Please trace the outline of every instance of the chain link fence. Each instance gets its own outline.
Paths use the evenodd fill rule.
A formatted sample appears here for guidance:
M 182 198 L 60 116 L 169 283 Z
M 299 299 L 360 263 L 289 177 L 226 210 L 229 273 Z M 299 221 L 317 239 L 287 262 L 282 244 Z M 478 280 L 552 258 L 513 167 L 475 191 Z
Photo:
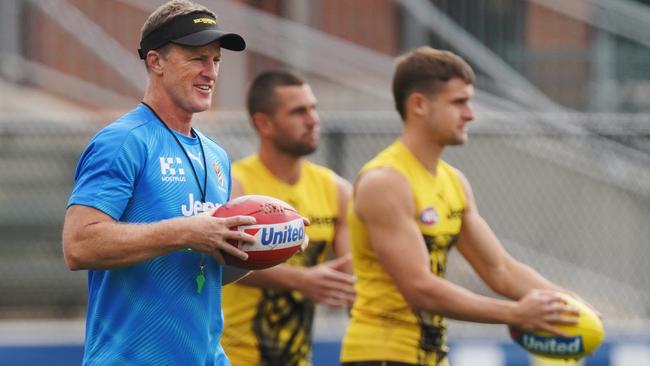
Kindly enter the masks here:
M 464 172 L 472 184 L 480 211 L 512 255 L 535 268 L 552 280 L 579 293 L 603 312 L 608 319 L 635 320 L 650 318 L 650 295 L 648 291 L 650 244 L 650 115 L 583 115 L 483 114 L 470 128 L 470 141 L 466 146 L 447 148 L 444 158 Z M 66 268 L 61 249 L 61 229 L 76 163 L 88 140 L 107 121 L 96 121 L 97 117 L 0 115 L 0 317 L 47 315 L 82 315 L 86 299 L 86 272 L 71 272 Z M 331 167 L 350 181 L 362 165 L 398 136 L 402 125 L 395 113 L 377 112 L 321 113 L 323 135 L 320 148 L 310 159 Z M 256 151 L 257 140 L 244 114 L 221 113 L 215 118 L 203 116 L 196 123 L 197 127 L 215 139 L 236 159 Z M 458 254 L 453 254 L 448 267 L 449 279 L 480 293 L 490 293 Z

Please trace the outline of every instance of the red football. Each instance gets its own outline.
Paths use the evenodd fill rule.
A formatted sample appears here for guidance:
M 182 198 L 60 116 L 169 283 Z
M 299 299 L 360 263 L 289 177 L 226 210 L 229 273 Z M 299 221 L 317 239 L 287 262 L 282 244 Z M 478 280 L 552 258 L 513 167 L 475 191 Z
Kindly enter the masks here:
M 285 261 L 297 251 L 302 243 L 305 233 L 303 218 L 293 207 L 282 201 L 272 197 L 260 195 L 245 195 L 226 202 L 215 211 L 214 217 L 228 217 L 242 215 L 256 217 L 256 224 L 239 226 L 230 229 L 245 232 L 253 236 L 258 240 L 254 245 L 231 241 L 230 243 L 248 254 L 248 260 L 242 261 L 224 252 L 224 258 L 227 264 L 248 269 L 261 269 L 271 267 Z

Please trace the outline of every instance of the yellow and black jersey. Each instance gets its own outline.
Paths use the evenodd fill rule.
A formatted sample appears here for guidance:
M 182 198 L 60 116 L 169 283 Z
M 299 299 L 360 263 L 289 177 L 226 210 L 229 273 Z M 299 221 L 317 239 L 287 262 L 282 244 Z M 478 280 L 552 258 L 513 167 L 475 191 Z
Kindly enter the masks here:
M 221 342 L 232 364 L 237 366 L 260 365 L 302 366 L 311 364 L 311 334 L 315 308 L 314 303 L 304 298 L 300 292 L 258 288 L 237 284 L 232 284 L 223 287 L 224 330 Z M 272 196 L 289 203 L 302 215 L 309 218 L 311 224 L 305 229 L 311 240 L 307 250 L 290 258 L 287 263 L 300 266 L 313 266 L 324 261 L 334 239 L 335 227 L 339 210 L 337 185 L 335 173 L 324 167 L 305 161 L 302 165 L 300 178 L 297 183 L 290 185 L 279 180 L 268 171 L 256 154 L 233 164 L 232 169 L 233 177 L 241 184 L 244 194 L 258 194 Z
M 370 360 L 394 361 L 417 365 L 447 365 L 446 329 L 445 321 L 441 316 L 423 311 L 413 311 L 379 262 L 369 240 L 366 225 L 357 217 L 350 203 L 347 215 L 350 234 L 354 270 L 357 280 L 355 285 L 357 296 L 352 311 L 352 317 L 343 341 L 341 359 L 344 363 Z M 396 141 L 363 167 L 360 175 L 372 169 L 387 167 L 395 170 L 406 178 L 412 190 L 416 210 L 413 217 L 422 233 L 429 255 L 431 273 L 444 278 L 448 254 L 458 237 L 466 204 L 464 191 L 454 168 L 441 160 L 434 176 L 423 166 L 403 143 Z

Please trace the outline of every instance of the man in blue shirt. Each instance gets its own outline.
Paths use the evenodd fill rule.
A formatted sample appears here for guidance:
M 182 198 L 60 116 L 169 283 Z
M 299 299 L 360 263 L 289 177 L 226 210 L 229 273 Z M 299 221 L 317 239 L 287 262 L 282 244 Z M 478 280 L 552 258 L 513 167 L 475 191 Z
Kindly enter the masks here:
M 219 345 L 223 324 L 221 309 L 221 287 L 224 274 L 222 251 L 245 260 L 247 255 L 226 242 L 231 239 L 253 244 L 255 238 L 228 228 L 256 222 L 251 216 L 216 218 L 210 214 L 230 196 L 230 163 L 226 152 L 214 141 L 192 128 L 192 115 L 209 109 L 218 73 L 221 48 L 240 52 L 246 46 L 241 36 L 219 30 L 215 14 L 203 6 L 184 0 L 175 0 L 163 5 L 150 15 L 143 27 L 139 53 L 145 62 L 149 80 L 142 103 L 95 135 L 81 157 L 75 173 L 75 185 L 68 203 L 63 232 L 63 250 L 68 267 L 73 270 L 88 269 L 88 301 L 84 365 L 230 365 Z M 230 269 L 234 279 L 245 272 Z

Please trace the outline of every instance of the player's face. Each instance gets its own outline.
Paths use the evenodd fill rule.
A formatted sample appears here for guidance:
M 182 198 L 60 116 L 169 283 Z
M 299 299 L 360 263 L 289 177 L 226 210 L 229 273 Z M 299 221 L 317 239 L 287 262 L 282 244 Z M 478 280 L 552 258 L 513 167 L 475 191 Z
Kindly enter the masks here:
M 221 54 L 219 42 L 214 42 L 208 45 L 200 47 L 188 47 L 176 45 L 172 45 L 164 57 L 163 82 L 165 90 L 176 107 L 188 113 L 198 113 L 206 110 L 211 106 L 213 92 L 219 69 L 219 62 Z
M 291 155 L 298 156 L 304 156 L 312 153 L 316 150 L 320 136 L 320 122 L 318 114 L 316 110 L 317 100 L 312 91 L 310 85 L 305 84 L 300 86 L 280 86 L 275 89 L 275 99 L 276 105 L 275 112 L 271 119 L 273 127 L 272 138 L 274 144 L 277 149 Z
M 428 125 L 432 130 L 433 135 L 441 146 L 452 145 L 461 145 L 467 142 L 468 138 L 467 129 L 467 124 L 474 119 L 474 114 L 471 106 L 470 101 L 474 94 L 474 89 L 472 84 L 468 84 L 460 78 L 454 78 L 443 84 L 441 90 L 430 98 L 431 102 L 431 106 L 428 117 Z

